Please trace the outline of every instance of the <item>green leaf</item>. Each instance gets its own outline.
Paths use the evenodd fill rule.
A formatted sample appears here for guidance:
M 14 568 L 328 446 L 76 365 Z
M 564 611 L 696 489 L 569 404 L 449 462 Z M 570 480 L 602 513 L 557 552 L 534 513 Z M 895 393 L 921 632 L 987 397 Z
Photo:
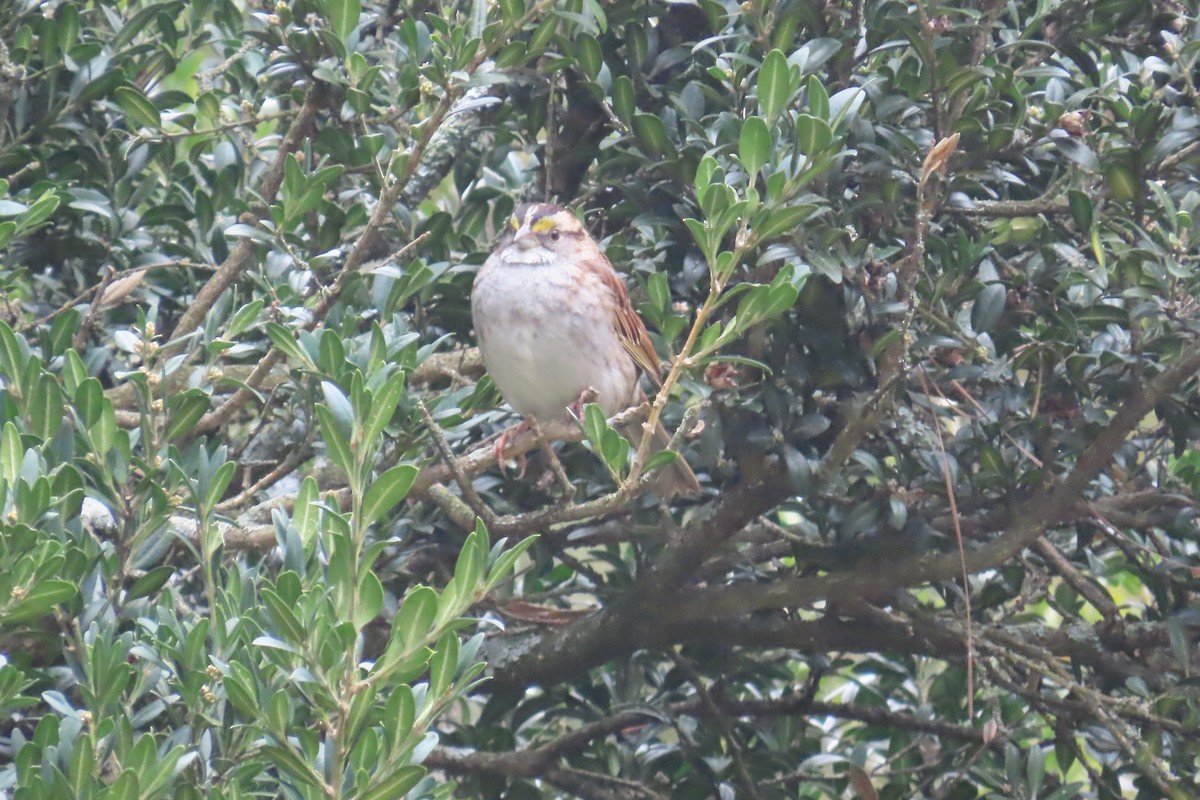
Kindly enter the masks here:
M 829 147 L 833 140 L 833 134 L 828 124 L 823 120 L 808 114 L 797 115 L 796 124 L 797 147 L 803 154 L 811 156 Z
M 1040 796 L 1043 783 L 1045 767 L 1044 760 L 1044 753 L 1040 746 L 1030 747 L 1026 768 L 1026 780 L 1029 797 L 1034 798 Z
M 467 539 L 460 553 L 455 570 L 455 576 L 464 587 L 475 587 L 482 581 L 487 564 L 488 555 L 486 539 L 482 539 L 477 532 L 473 532 Z
M 318 788 L 314 783 L 314 776 L 312 770 L 307 761 L 302 758 L 289 747 L 274 745 L 268 745 L 260 748 L 260 752 L 273 763 L 275 767 L 287 774 L 302 786 L 311 787 L 312 793 L 316 792 Z M 282 737 L 287 735 L 287 725 L 285 720 L 280 726 L 273 729 L 275 734 Z M 274 696 L 286 700 L 286 695 L 281 693 Z
M 506 25 L 512 26 L 525 14 L 525 4 L 523 0 L 499 0 L 499 5 L 501 12 L 501 18 Z
M 209 409 L 210 397 L 200 389 L 192 389 L 181 395 L 176 395 L 169 398 L 168 407 L 170 423 L 167 428 L 166 435 L 167 440 L 173 440 L 191 431 Z
M 684 223 L 695 240 L 705 258 L 706 261 L 711 263 L 715 256 L 715 250 L 719 243 L 714 241 L 714 237 L 705 224 L 693 218 L 685 218 Z
M 135 126 L 157 128 L 161 127 L 161 116 L 156 106 L 142 92 L 131 86 L 120 86 L 115 91 L 115 96 L 119 105 L 128 117 L 135 122 Z
M 384 726 L 391 726 L 391 746 L 393 750 L 399 750 L 401 740 L 409 736 L 413 729 L 416 713 L 415 698 L 411 687 L 403 684 L 396 687 L 388 701 L 384 719 Z
M 755 231 L 760 241 L 765 241 L 781 234 L 794 231 L 805 221 L 811 218 L 817 210 L 816 206 L 806 205 L 790 206 L 770 211 L 763 221 Z
M 754 116 L 744 120 L 739 141 L 739 156 L 743 167 L 749 175 L 752 183 L 754 177 L 770 158 L 772 146 L 771 136 L 766 123 L 761 117 Z
M 79 104 L 84 105 L 108 96 L 112 91 L 124 82 L 125 78 L 123 70 L 119 69 L 111 69 L 85 84 L 79 92 L 76 100 Z
M 318 486 L 315 478 L 310 474 L 304 477 L 297 495 L 292 514 L 292 520 L 300 534 L 302 545 L 308 547 L 316 536 L 321 512 L 318 496 Z
M 614 473 L 622 474 L 628 462 L 629 454 L 629 442 L 614 429 L 610 428 L 605 430 L 600 453 L 605 462 Z
M 241 307 L 234 315 L 228 324 L 224 335 L 230 339 L 234 339 L 244 332 L 256 321 L 264 306 L 264 298 L 257 298 Z
M 361 577 L 357 591 L 357 600 L 353 622 L 356 629 L 361 630 L 379 615 L 382 609 L 384 601 L 384 592 L 381 582 L 374 572 L 367 570 Z
M 600 406 L 595 403 L 585 404 L 583 425 L 585 433 L 590 443 L 598 450 L 603 441 L 604 432 L 608 429 L 606 418 Z
M 677 154 L 675 146 L 668 136 L 666 129 L 661 119 L 656 115 L 644 113 L 634 114 L 632 125 L 635 134 L 650 155 L 660 156 L 668 160 L 673 160 Z
M 362 524 L 367 527 L 377 521 L 407 495 L 419 471 L 414 465 L 396 465 L 380 475 L 367 489 L 362 504 Z
M 258 702 L 254 689 L 255 684 L 252 673 L 240 664 L 235 663 L 230 665 L 230 672 L 222 677 L 222 685 L 229 700 L 242 715 L 251 720 L 258 720 L 262 713 L 262 709 Z
M 140 773 L 142 785 L 142 797 L 154 797 L 159 789 L 163 788 L 174 775 L 179 760 L 183 755 L 186 749 L 181 745 L 177 745 L 166 753 L 155 758 L 150 766 Z M 153 738 L 148 738 L 153 742 Z
M 373 780 L 370 788 L 361 796 L 361 800 L 400 800 L 406 796 L 409 791 L 419 783 L 426 773 L 425 768 L 418 766 L 410 765 L 401 768 L 381 779 L 377 782 Z
M 589 80 L 595 80 L 604 64 L 603 57 L 600 46 L 594 36 L 586 33 L 580 33 L 575 36 L 573 42 L 575 58 L 580 67 Z
M 40 197 L 18 221 L 18 228 L 23 232 L 28 232 L 35 228 L 50 217 L 58 209 L 62 199 L 49 190 Z
M 436 591 L 426 586 L 419 586 L 409 592 L 396 615 L 393 625 L 393 636 L 399 636 L 403 643 L 405 652 L 410 652 L 423 645 L 436 616 L 439 603 Z
M 326 406 L 338 424 L 339 431 L 349 440 L 356 421 L 355 417 L 354 406 L 338 385 L 330 381 L 326 380 L 320 384 Z M 328 337 L 323 338 L 328 341 Z
M 174 567 L 167 565 L 163 565 L 151 569 L 133 582 L 126 592 L 125 598 L 126 602 L 151 595 L 159 590 L 174 573 Z
M 458 660 L 460 645 L 457 635 L 452 631 L 447 631 L 438 639 L 433 657 L 430 662 L 429 689 L 430 697 L 436 700 L 444 697 L 448 692 L 458 671 Z
M 813 74 L 809 78 L 807 89 L 808 110 L 811 115 L 825 122 L 829 122 L 829 94 L 817 76 Z
M 86 740 L 74 748 L 68 772 L 68 779 L 77 796 L 83 792 L 85 786 L 90 785 L 94 779 L 93 772 L 95 768 L 95 748 Z
M 340 336 L 333 330 L 325 329 L 319 339 L 318 358 L 317 364 L 327 375 L 336 376 L 341 375 L 346 365 L 345 346 Z M 331 406 L 335 411 L 337 406 Z
M 57 43 L 60 52 L 66 55 L 78 40 L 79 22 L 79 12 L 76 5 L 68 3 L 58 7 L 55 17 L 57 32 Z
M 533 536 L 522 540 L 510 549 L 502 551 L 495 559 L 489 572 L 487 583 L 485 587 L 485 592 L 490 591 L 498 585 L 509 578 L 519 558 L 536 542 L 537 536 Z M 497 549 L 502 548 L 506 540 L 502 540 L 496 544 Z
M 398 639 L 392 639 L 383 657 L 376 662 L 372 669 L 372 675 L 380 680 L 387 679 L 394 685 L 402 686 L 419 678 L 427 672 L 427 667 L 432 651 L 427 646 L 420 646 L 409 652 L 405 652 Z
M 23 338 L 19 338 L 9 325 L 0 319 L 0 374 L 6 377 L 9 390 L 15 384 L 24 390 L 28 387 L 20 387 L 19 382 L 24 372 L 25 366 L 31 357 Z
M 341 40 L 345 41 L 357 26 L 361 10 L 360 0 L 324 0 L 325 12 L 335 33 Z
M 1072 137 L 1056 137 L 1051 139 L 1052 143 L 1062 156 L 1073 162 L 1085 171 L 1094 171 L 1099 168 L 1100 162 L 1095 152 L 1087 144 L 1080 140 Z
M 632 125 L 636 110 L 635 95 L 632 82 L 629 77 L 622 75 L 614 79 L 611 92 L 613 109 L 618 118 L 627 125 Z
M 464 611 L 467 604 L 463 599 L 462 584 L 455 577 L 451 577 L 444 585 L 439 601 L 438 611 L 433 627 L 439 631 L 444 629 L 458 616 Z
M 693 181 L 698 197 L 706 191 L 718 174 L 718 165 L 715 159 L 709 155 L 705 155 L 698 163 Z
M 866 98 L 866 92 L 860 87 L 851 87 L 840 91 L 829 98 L 829 107 L 830 117 L 829 126 L 836 131 L 841 123 L 854 117 Z
M 300 345 L 292 334 L 287 329 L 275 322 L 269 322 L 266 327 L 266 331 L 274 346 L 282 352 L 290 359 L 308 370 L 316 371 L 316 366 L 308 354 Z
M 677 460 L 679 454 L 672 450 L 666 449 L 657 452 L 648 458 L 645 464 L 644 469 L 646 473 L 652 472 Z
M 88 429 L 89 436 L 98 456 L 105 457 L 117 442 L 117 438 L 120 433 L 116 420 L 115 409 L 110 402 L 106 402 L 102 408 L 99 420 Z
M 393 417 L 400 400 L 403 395 L 405 386 L 405 373 L 397 372 L 390 377 L 384 384 L 375 391 L 370 412 L 363 427 L 362 446 L 368 448 L 374 447 L 380 434 Z
M 244 223 L 236 223 L 225 228 L 223 232 L 226 236 L 233 238 L 246 238 L 264 244 L 271 244 L 273 240 L 272 234 L 260 227 Z
M 791 69 L 783 52 L 774 48 L 768 53 L 759 70 L 757 88 L 759 106 L 762 114 L 768 122 L 773 122 L 777 116 L 788 104 L 797 87 L 793 85 Z
M 307 635 L 299 620 L 288 604 L 284 602 L 274 590 L 264 587 L 260 592 L 269 618 L 273 625 L 276 632 L 287 642 L 299 645 L 307 642 Z
M 17 428 L 13 421 L 9 420 L 5 423 L 2 434 L 0 434 L 0 477 L 11 486 L 18 480 L 25 451 Z
M 202 502 L 202 507 L 207 514 L 220 502 L 234 475 L 237 464 L 232 461 L 226 461 L 217 468 L 213 474 Z
M 1081 231 L 1091 231 L 1093 215 L 1093 203 L 1086 193 L 1076 189 L 1070 189 L 1068 193 L 1068 202 L 1074 222 Z
M 974 330 L 978 333 L 990 331 L 995 324 L 999 321 L 1004 310 L 1008 291 L 1002 283 L 992 283 L 986 285 L 976 297 L 971 314 L 971 323 Z
M 72 599 L 78 595 L 78 587 L 73 582 L 56 579 L 45 579 L 37 583 L 24 598 L 15 603 L 7 613 L 0 612 L 0 625 L 9 625 L 38 618 L 50 612 L 54 606 Z
M 62 368 L 63 384 L 67 391 L 73 393 L 77 392 L 79 387 L 89 376 L 88 370 L 82 359 L 74 349 L 65 350 Z
M 353 478 L 357 473 L 353 456 L 349 444 L 349 439 L 344 433 L 338 421 L 328 407 L 318 403 L 315 408 L 323 441 L 330 459 L 345 472 L 348 477 Z
M 379 687 L 372 683 L 367 683 L 355 693 L 350 702 L 350 707 L 343 724 L 345 729 L 344 738 L 351 742 L 356 741 L 362 730 L 363 724 L 374 709 Z
M 64 404 L 61 390 L 55 377 L 47 373 L 42 373 L 35 381 L 27 403 L 26 410 L 31 423 L 30 432 L 44 440 L 51 438 L 63 422 Z
M 117 779 L 110 784 L 107 791 L 103 796 L 104 800 L 139 800 L 140 794 L 138 774 L 132 769 L 125 769 Z

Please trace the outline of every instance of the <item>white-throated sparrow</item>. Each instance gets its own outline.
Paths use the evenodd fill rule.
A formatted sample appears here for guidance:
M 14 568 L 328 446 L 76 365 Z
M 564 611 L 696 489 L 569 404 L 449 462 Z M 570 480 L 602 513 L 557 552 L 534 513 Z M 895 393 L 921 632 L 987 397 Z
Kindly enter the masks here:
M 596 401 L 608 417 L 644 400 L 638 377 L 643 370 L 657 383 L 660 378 L 660 360 L 622 281 L 601 249 L 572 212 L 553 204 L 536 203 L 519 206 L 511 220 L 511 227 L 475 276 L 472 294 L 472 316 L 484 363 L 504 398 L 523 416 L 543 420 L 562 417 L 589 387 L 596 390 Z M 664 468 L 653 489 L 662 496 L 696 493 L 700 487 L 694 474 L 681 457 Z M 665 448 L 670 439 L 660 423 L 654 435 L 659 449 Z M 625 435 L 637 442 L 637 431 Z

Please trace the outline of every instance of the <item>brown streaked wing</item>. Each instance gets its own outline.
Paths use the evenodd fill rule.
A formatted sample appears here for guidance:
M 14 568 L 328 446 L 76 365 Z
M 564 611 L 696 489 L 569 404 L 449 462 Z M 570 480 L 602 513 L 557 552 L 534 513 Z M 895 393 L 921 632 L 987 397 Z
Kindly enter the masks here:
M 602 268 L 597 270 L 603 282 L 611 292 L 616 302 L 616 308 L 614 314 L 614 323 L 623 345 L 639 367 L 646 372 L 656 386 L 661 386 L 661 369 L 658 355 L 642 320 L 633 306 L 624 283 L 612 267 L 606 256 L 600 255 L 603 260 Z

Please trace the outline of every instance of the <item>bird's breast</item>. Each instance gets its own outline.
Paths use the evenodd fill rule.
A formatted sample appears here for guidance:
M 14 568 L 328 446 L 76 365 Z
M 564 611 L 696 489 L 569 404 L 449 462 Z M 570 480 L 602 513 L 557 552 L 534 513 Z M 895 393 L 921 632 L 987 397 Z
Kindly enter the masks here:
M 637 382 L 637 372 L 614 329 L 609 298 L 579 284 L 571 270 L 552 267 L 488 262 L 478 274 L 472 294 L 472 313 L 485 365 L 504 397 L 520 414 L 542 418 L 557 417 L 590 386 L 598 391 L 597 400 L 609 415 L 630 405 Z

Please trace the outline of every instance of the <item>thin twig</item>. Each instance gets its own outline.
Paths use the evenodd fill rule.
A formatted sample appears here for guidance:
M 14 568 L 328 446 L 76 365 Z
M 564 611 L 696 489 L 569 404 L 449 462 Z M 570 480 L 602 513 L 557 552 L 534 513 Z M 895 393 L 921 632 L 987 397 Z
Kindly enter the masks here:
M 1078 594 L 1087 599 L 1106 620 L 1114 621 L 1120 618 L 1119 608 L 1113 600 L 1078 571 L 1055 545 L 1043 536 L 1034 543 L 1034 549 L 1046 559 L 1054 569 Z
M 98 287 L 90 286 L 81 291 L 54 310 L 39 318 L 29 323 L 23 325 L 18 329 L 23 332 L 44 326 L 66 311 L 81 303 L 90 296 L 95 295 Z M 132 267 L 116 271 L 112 278 L 116 280 L 152 269 L 166 268 L 173 266 L 180 266 L 195 270 L 214 269 L 213 265 L 186 260 L 178 260 L 145 266 Z
M 562 499 L 563 503 L 571 503 L 576 493 L 576 489 L 552 446 L 551 440 L 544 436 L 540 426 L 535 418 L 530 417 L 529 421 L 532 429 L 539 442 L 540 450 L 546 458 L 552 472 L 564 491 Z
M 544 200 L 551 200 L 552 178 L 558 140 L 555 99 L 556 95 L 556 79 L 551 79 L 548 83 L 546 106 L 546 119 L 544 125 L 545 139 L 542 151 L 542 192 Z
M 958 380 L 950 380 L 950 386 L 971 405 L 979 415 L 981 420 L 986 422 L 988 418 L 988 413 L 961 384 Z M 1003 435 L 1013 444 L 1016 449 L 1038 468 L 1044 468 L 1044 463 L 1013 437 L 1007 430 L 1002 430 Z M 934 382 L 933 386 L 940 396 L 945 397 Z
M 416 405 L 423 421 L 432 438 L 444 464 L 447 466 L 459 487 L 465 501 L 472 510 L 490 528 L 494 525 L 495 514 L 483 501 L 475 490 L 471 480 L 463 471 L 460 464 L 442 433 L 441 429 L 422 400 L 418 399 Z
M 241 507 L 266 488 L 273 485 L 291 472 L 305 459 L 311 455 L 311 448 L 296 446 L 288 449 L 287 455 L 278 465 L 258 480 L 235 496 L 219 503 L 215 508 L 216 513 L 226 514 Z
M 186 129 L 175 131 L 158 130 L 151 133 L 139 133 L 131 141 L 131 145 L 146 143 L 152 143 L 197 137 L 211 136 L 239 129 L 251 127 L 292 117 L 300 112 L 296 109 L 288 109 L 274 113 L 249 117 L 200 129 Z
M 103 294 L 114 279 L 116 271 L 109 265 L 104 271 L 100 283 L 94 288 L 93 297 L 88 310 L 72 339 L 73 348 L 78 352 L 83 350 L 90 332 L 101 310 Z
M 971 594 L 960 516 L 958 512 L 956 495 L 941 427 L 941 422 L 932 408 L 928 408 L 936 438 L 941 459 L 942 474 L 947 495 L 962 570 L 961 574 L 966 622 L 966 661 L 967 683 L 966 695 L 969 720 L 974 718 L 973 700 L 974 696 L 974 673 L 973 669 L 974 651 Z M 920 368 L 917 373 L 924 391 L 929 395 L 929 388 L 924 369 Z
M 239 409 L 257 395 L 256 389 L 284 355 L 278 348 L 272 347 L 254 369 L 245 382 L 246 386 L 240 388 L 218 408 L 203 417 L 192 431 L 204 432 L 216 429 L 226 424 Z M 332 283 L 322 294 L 303 327 L 306 330 L 312 330 L 322 322 L 340 296 L 350 275 L 356 270 L 348 257 L 346 262 Z M 425 231 L 394 253 L 390 258 L 398 260 L 422 243 L 432 232 Z
M 1173 169 L 1181 163 L 1200 152 L 1200 142 L 1193 142 L 1177 152 L 1163 159 L 1154 171 L 1156 175 L 1161 175 Z M 1190 74 L 1190 69 L 1185 68 L 1183 74 L 1187 75 Z
M 695 689 L 700 700 L 721 731 L 734 765 L 736 777 L 745 796 L 754 800 L 759 797 L 755 782 L 745 764 L 742 744 L 738 739 L 727 717 L 718 706 L 702 679 L 689 660 L 673 649 L 668 651 L 668 655 Z

